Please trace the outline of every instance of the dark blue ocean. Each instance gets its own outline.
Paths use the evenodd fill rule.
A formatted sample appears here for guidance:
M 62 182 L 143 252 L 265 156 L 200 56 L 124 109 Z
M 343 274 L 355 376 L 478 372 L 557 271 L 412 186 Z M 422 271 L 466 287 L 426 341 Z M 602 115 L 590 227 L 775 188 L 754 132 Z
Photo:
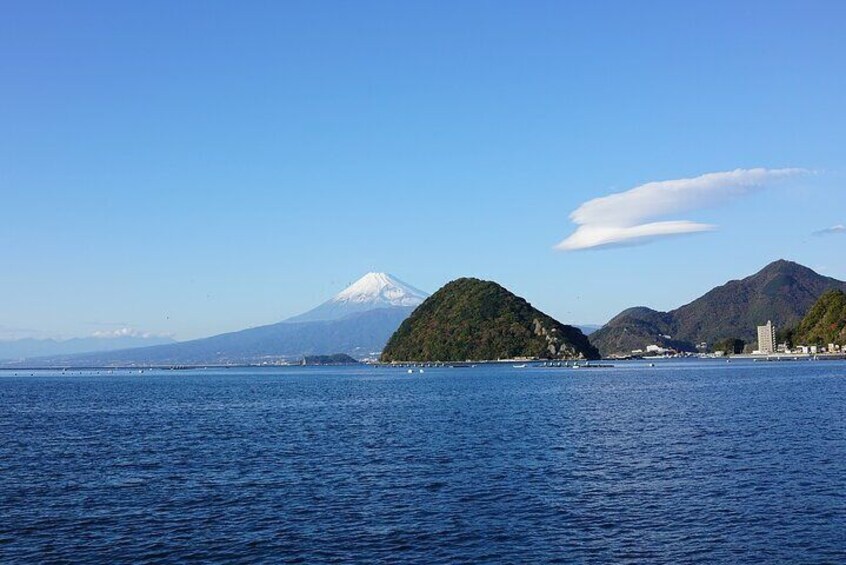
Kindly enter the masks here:
M 290 368 L 98 373 L 0 372 L 0 561 L 9 562 L 135 563 L 156 561 L 336 563 L 345 562 L 427 563 L 492 562 L 834 563 L 846 561 L 846 364 L 839 362 L 744 363 L 667 361 L 588 370 L 491 367 L 428 370 L 422 375 L 389 368 Z

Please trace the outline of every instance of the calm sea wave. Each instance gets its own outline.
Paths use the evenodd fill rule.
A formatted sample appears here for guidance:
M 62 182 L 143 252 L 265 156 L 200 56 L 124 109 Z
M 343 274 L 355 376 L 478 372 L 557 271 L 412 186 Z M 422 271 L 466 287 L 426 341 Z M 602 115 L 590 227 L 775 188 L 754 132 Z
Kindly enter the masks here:
M 428 370 L 422 375 L 389 368 L 327 368 L 245 369 L 102 374 L 0 372 L 0 556 L 3 561 L 134 562 L 184 560 L 242 562 L 675 562 L 846 562 L 846 364 L 839 362 L 746 363 L 660 362 L 653 368 L 634 362 L 607 369 L 580 370 L 491 367 Z

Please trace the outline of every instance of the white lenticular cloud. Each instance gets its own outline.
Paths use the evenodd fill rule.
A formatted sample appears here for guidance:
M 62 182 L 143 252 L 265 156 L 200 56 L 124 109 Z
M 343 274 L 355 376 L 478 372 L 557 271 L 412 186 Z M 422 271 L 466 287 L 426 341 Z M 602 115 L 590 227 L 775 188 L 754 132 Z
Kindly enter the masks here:
M 846 233 L 846 228 L 843 224 L 840 224 L 824 229 L 814 232 L 814 235 L 820 236 Z
M 772 169 L 756 168 L 704 174 L 698 177 L 646 183 L 623 192 L 587 201 L 570 214 L 570 219 L 578 226 L 575 232 L 557 245 L 556 249 L 568 251 L 612 246 L 642 244 L 657 238 L 677 235 L 713 231 L 717 226 L 685 220 L 651 221 L 670 215 L 720 205 L 730 200 L 763 188 L 775 181 L 806 173 L 806 169 L 792 168 Z

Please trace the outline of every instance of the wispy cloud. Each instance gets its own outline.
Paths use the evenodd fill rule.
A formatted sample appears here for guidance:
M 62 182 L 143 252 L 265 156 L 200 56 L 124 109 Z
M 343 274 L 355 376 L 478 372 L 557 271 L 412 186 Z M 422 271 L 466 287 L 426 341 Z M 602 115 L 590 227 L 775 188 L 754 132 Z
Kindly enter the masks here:
M 91 333 L 92 337 L 103 338 L 137 337 L 140 338 L 169 337 L 163 334 L 157 334 L 149 332 L 145 332 L 129 327 L 123 327 L 112 330 L 101 330 Z
M 813 235 L 817 236 L 821 236 L 846 233 L 846 228 L 843 224 L 839 224 L 834 226 L 824 229 L 813 232 Z
M 697 177 L 646 183 L 626 191 L 587 201 L 570 214 L 570 219 L 578 226 L 575 232 L 557 245 L 556 249 L 568 251 L 614 246 L 641 244 L 662 237 L 711 231 L 717 226 L 687 220 L 649 221 L 670 215 L 715 206 L 765 187 L 770 183 L 786 178 L 807 173 L 806 169 L 794 168 L 770 169 L 756 168 L 704 174 Z

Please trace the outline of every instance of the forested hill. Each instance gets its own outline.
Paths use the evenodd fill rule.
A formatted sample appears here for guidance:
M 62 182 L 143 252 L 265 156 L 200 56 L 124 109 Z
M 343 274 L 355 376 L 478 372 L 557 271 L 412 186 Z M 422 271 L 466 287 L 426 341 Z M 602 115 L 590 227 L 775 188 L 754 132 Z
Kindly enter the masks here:
M 522 357 L 541 358 L 598 358 L 598 352 L 579 329 L 562 324 L 531 306 L 528 302 L 494 282 L 470 278 L 461 278 L 449 283 L 423 302 L 392 336 L 382 355 L 382 361 L 453 361 L 506 359 Z

